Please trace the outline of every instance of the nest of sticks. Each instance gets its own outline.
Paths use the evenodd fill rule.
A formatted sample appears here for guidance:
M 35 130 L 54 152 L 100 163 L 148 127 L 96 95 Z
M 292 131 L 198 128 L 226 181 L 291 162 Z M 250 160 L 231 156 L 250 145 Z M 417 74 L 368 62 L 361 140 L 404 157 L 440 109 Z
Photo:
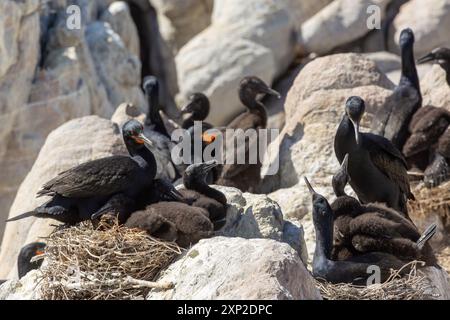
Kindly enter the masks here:
M 42 271 L 41 295 L 42 299 L 84 299 L 88 300 L 99 299 L 143 299 L 152 288 L 165 289 L 170 289 L 174 284 L 153 282 L 160 272 L 173 262 L 174 258 L 181 253 L 181 249 L 174 243 L 164 242 L 153 238 L 143 231 L 120 226 L 116 223 L 107 227 L 101 225 L 94 229 L 90 223 L 84 223 L 73 227 L 54 232 L 48 239 Z
M 392 271 L 390 276 L 384 283 L 365 286 L 358 286 L 346 283 L 334 284 L 318 280 L 316 280 L 316 284 L 320 291 L 324 299 L 329 300 L 430 300 L 434 299 L 432 286 L 423 273 L 418 269 L 423 263 L 415 260 L 403 266 L 400 270 Z M 405 268 L 411 268 L 409 274 L 401 276 L 400 273 Z
M 410 212 L 410 216 L 415 217 L 425 217 L 432 213 L 436 213 L 442 220 L 445 227 L 450 227 L 450 181 L 447 181 L 436 187 L 428 188 L 422 183 L 416 185 L 413 191 L 416 199 L 417 200 L 408 202 L 408 211 Z

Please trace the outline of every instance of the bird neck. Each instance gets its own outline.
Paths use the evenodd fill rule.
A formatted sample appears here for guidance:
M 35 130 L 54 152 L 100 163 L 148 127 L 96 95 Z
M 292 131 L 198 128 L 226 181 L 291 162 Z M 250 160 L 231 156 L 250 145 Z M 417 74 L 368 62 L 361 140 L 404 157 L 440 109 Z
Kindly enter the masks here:
M 349 152 L 357 147 L 356 140 L 353 123 L 350 121 L 349 117 L 345 114 L 342 119 L 336 133 L 335 140 L 335 150 L 337 154 L 338 160 L 341 162 L 344 158 L 346 153 L 351 153 Z
M 153 154 L 148 148 L 144 146 L 136 150 L 130 151 L 130 155 L 132 156 L 133 160 L 137 162 L 140 167 L 145 170 L 148 171 L 148 176 L 153 180 L 156 175 L 157 171 L 157 165 L 156 160 Z
M 147 127 L 148 126 L 153 125 L 155 130 L 167 136 L 168 136 L 168 134 L 165 128 L 164 123 L 159 112 L 161 108 L 160 109 L 159 100 L 159 94 L 156 92 L 152 92 L 148 97 L 148 112 L 145 123 Z
M 327 225 L 323 225 L 320 229 L 316 227 L 315 234 L 316 232 L 316 245 L 314 255 L 314 260 L 322 258 L 331 259 L 331 252 L 333 244 L 333 220 L 327 222 Z
M 205 181 L 200 181 L 189 179 L 184 179 L 185 188 L 196 191 L 206 196 L 215 200 L 224 205 L 228 202 L 227 201 L 225 195 L 221 192 L 215 189 L 210 187 Z
M 401 76 L 400 80 L 399 85 L 412 85 L 417 91 L 420 97 L 421 94 L 419 81 L 415 62 L 414 57 L 413 44 L 409 44 L 401 47 L 401 61 L 402 67 Z
M 255 114 L 259 117 L 261 118 L 261 127 L 265 128 L 267 125 L 267 112 L 264 105 L 259 101 L 256 98 L 256 94 L 252 93 L 247 90 L 241 90 L 240 89 L 239 94 L 240 99 L 244 106 L 246 106 L 249 112 Z
M 345 192 L 345 185 L 344 185 L 340 183 L 335 182 L 333 178 L 333 182 L 332 184 L 333 190 L 337 198 L 338 197 L 347 196 L 347 194 Z

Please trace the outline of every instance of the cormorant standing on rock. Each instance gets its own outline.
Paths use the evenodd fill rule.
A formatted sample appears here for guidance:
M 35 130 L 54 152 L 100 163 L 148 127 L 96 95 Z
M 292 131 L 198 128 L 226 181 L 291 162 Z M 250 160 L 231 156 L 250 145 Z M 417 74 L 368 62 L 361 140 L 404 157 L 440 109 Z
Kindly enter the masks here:
M 335 153 L 339 162 L 342 163 L 346 154 L 349 154 L 348 171 L 350 179 L 350 184 L 357 195 L 361 203 L 373 203 L 377 202 L 384 203 L 388 206 L 403 213 L 408 217 L 407 210 L 407 199 L 415 199 L 411 192 L 407 172 L 407 166 L 406 161 L 400 151 L 388 140 L 381 136 L 369 133 L 363 133 L 359 132 L 359 123 L 363 116 L 365 109 L 365 105 L 364 100 L 357 96 L 353 96 L 348 99 L 346 103 L 345 113 L 336 133 L 334 143 Z
M 371 131 L 383 136 L 392 142 L 400 151 L 404 143 L 408 137 L 408 126 L 411 119 L 414 114 L 422 105 L 422 98 L 420 89 L 420 85 L 416 68 L 413 49 L 415 38 L 412 30 L 408 28 L 401 31 L 400 37 L 401 57 L 402 65 L 400 82 L 395 88 L 393 94 L 389 97 L 381 108 L 377 112 L 373 119 Z

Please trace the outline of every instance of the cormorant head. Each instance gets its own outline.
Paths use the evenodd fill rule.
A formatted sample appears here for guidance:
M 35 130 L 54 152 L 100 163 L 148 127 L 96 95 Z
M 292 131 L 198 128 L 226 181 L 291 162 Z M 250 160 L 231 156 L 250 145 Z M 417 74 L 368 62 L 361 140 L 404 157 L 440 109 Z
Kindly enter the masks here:
M 305 182 L 307 186 L 312 197 L 312 201 L 313 211 L 312 213 L 313 217 L 313 222 L 315 226 L 316 230 L 323 230 L 327 229 L 332 228 L 333 224 L 334 217 L 333 216 L 333 212 L 326 198 L 318 193 L 314 190 L 306 177 L 304 177 Z
M 281 98 L 281 94 L 276 91 L 272 89 L 263 81 L 257 77 L 255 76 L 249 76 L 243 78 L 240 83 L 239 91 L 241 94 L 245 92 L 245 93 L 254 97 L 255 97 L 259 94 L 267 94 L 275 96 L 278 98 Z
M 132 119 L 123 124 L 122 130 L 123 138 L 129 152 L 133 155 L 135 151 L 140 149 L 145 146 L 146 143 L 149 146 L 153 146 L 153 142 L 146 137 L 145 138 L 143 125 L 136 120 Z
M 424 63 L 432 61 L 436 61 L 440 64 L 446 62 L 450 62 L 450 49 L 440 47 L 442 48 L 437 48 L 433 50 L 428 54 L 422 57 L 417 60 L 417 63 Z
M 30 271 L 34 269 L 38 269 L 42 263 L 42 260 L 37 261 L 33 262 L 31 261 L 33 257 L 43 255 L 45 250 L 46 244 L 41 242 L 33 242 L 23 247 L 20 251 L 18 258 L 18 274 L 20 279 Z
M 356 96 L 351 96 L 346 102 L 346 106 L 345 110 L 346 114 L 350 120 L 353 124 L 355 132 L 355 136 L 357 144 L 359 144 L 359 125 L 365 111 L 365 104 L 364 100 L 360 97 Z
M 332 184 L 335 195 L 339 197 L 340 196 L 344 196 L 345 194 L 345 190 L 344 192 L 345 187 L 349 181 L 350 179 L 349 175 L 348 174 L 348 154 L 346 154 L 343 160 L 339 169 L 332 178 Z
M 193 183 L 197 182 L 206 183 L 206 179 L 209 172 L 211 170 L 219 164 L 216 160 L 211 160 L 206 162 L 200 163 L 192 164 L 185 170 L 183 178 L 184 185 L 188 188 Z
M 154 76 L 146 76 L 143 81 L 143 85 L 142 85 L 144 92 L 149 96 L 153 96 L 151 95 L 155 94 L 157 95 L 159 92 L 159 83 L 158 79 Z
M 401 32 L 399 41 L 400 47 L 402 47 L 409 46 L 414 44 L 415 38 L 412 29 L 408 28 L 401 30 Z
M 206 119 L 209 114 L 210 108 L 210 103 L 208 97 L 202 93 L 193 93 L 189 98 L 189 102 L 181 109 L 181 114 L 191 114 L 192 120 L 197 121 L 202 121 Z

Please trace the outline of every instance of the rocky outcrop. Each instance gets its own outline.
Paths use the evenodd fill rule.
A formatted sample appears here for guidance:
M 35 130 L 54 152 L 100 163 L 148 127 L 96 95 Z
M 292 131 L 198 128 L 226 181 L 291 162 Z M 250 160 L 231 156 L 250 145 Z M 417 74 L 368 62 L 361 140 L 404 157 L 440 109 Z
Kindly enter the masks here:
M 212 108 L 208 121 L 220 125 L 224 124 L 243 109 L 236 93 L 240 79 L 247 75 L 255 75 L 270 83 L 284 72 L 294 58 L 296 45 L 295 37 L 302 19 L 306 19 L 308 12 L 312 14 L 319 9 L 320 5 L 325 5 L 327 1 L 320 1 L 315 5 L 311 5 L 311 1 L 267 1 L 251 0 L 243 2 L 238 0 L 215 0 L 211 21 L 211 25 L 186 44 L 175 57 L 178 80 L 179 93 L 177 98 L 180 103 L 184 102 L 191 93 L 198 91 L 206 93 L 211 100 Z M 301 11 L 304 7 L 311 10 Z
M 135 54 L 139 51 L 137 31 L 133 24 L 127 5 L 122 2 L 109 5 L 112 1 L 75 1 L 81 7 L 82 19 L 81 29 L 69 30 L 66 25 L 67 19 L 66 10 L 68 1 L 52 1 L 41 3 L 36 0 L 17 1 L 5 0 L 0 2 L 0 119 L 0 138 L 5 142 L 0 147 L 0 216 L 0 238 L 3 230 L 3 222 L 19 185 L 31 167 L 48 134 L 54 129 L 71 119 L 93 114 L 109 118 L 120 103 L 128 101 L 146 110 L 146 102 L 140 89 L 141 65 Z
M 308 256 L 304 239 L 304 233 L 301 225 L 296 225 L 284 219 L 279 205 L 265 195 L 258 195 L 247 193 L 243 193 L 237 189 L 228 187 L 214 186 L 227 196 L 228 207 L 225 226 L 216 234 L 229 237 L 240 237 L 248 239 L 261 238 L 265 238 L 288 243 L 298 254 L 306 266 Z
M 436 47 L 446 47 L 450 46 L 450 39 L 448 36 L 448 30 L 450 30 L 450 1 L 446 0 L 430 0 L 425 3 L 420 0 L 411 0 L 406 3 L 400 8 L 400 12 L 395 18 L 393 24 L 393 39 L 397 47 L 393 49 L 399 50 L 398 43 L 400 34 L 403 29 L 409 27 L 414 31 L 415 37 L 415 41 L 414 48 L 416 56 L 419 57 L 426 54 Z
M 39 270 L 32 270 L 25 276 L 19 280 L 11 280 L 6 282 L 0 286 L 0 300 L 39 300 L 40 298 L 39 288 L 40 276 L 41 274 Z
M 446 80 L 446 73 L 443 68 L 436 64 L 432 66 L 430 71 L 423 77 L 420 78 L 421 89 L 423 97 L 423 105 L 430 105 L 438 107 L 443 107 L 450 111 L 450 87 Z
M 49 135 L 32 168 L 21 185 L 9 213 L 10 217 L 29 211 L 46 201 L 46 198 L 34 198 L 37 192 L 43 184 L 54 177 L 60 172 L 87 161 L 115 154 L 125 154 L 126 150 L 122 140 L 118 126 L 107 120 L 94 116 L 89 116 L 67 122 Z M 6 228 L 0 253 L 0 278 L 15 278 L 17 273 L 16 268 L 17 255 L 21 247 L 26 243 L 37 241 L 39 237 L 46 237 L 54 228 L 50 225 L 56 222 L 48 219 L 38 219 L 31 217 L 20 221 L 9 223 Z
M 346 44 L 363 36 L 369 32 L 367 21 L 369 18 L 368 7 L 372 5 L 377 6 L 380 10 L 381 17 L 383 17 L 386 7 L 391 0 L 335 0 L 315 15 L 308 20 L 302 25 L 299 41 L 303 51 L 309 53 L 325 54 L 337 47 Z
M 159 292 L 155 290 L 149 293 L 147 299 L 207 300 L 230 299 L 287 299 L 316 300 L 321 298 L 312 277 L 303 264 L 295 251 L 287 245 L 273 240 L 216 237 L 202 240 L 188 251 L 174 263 L 159 277 L 158 281 L 167 281 L 175 283 L 174 289 Z

